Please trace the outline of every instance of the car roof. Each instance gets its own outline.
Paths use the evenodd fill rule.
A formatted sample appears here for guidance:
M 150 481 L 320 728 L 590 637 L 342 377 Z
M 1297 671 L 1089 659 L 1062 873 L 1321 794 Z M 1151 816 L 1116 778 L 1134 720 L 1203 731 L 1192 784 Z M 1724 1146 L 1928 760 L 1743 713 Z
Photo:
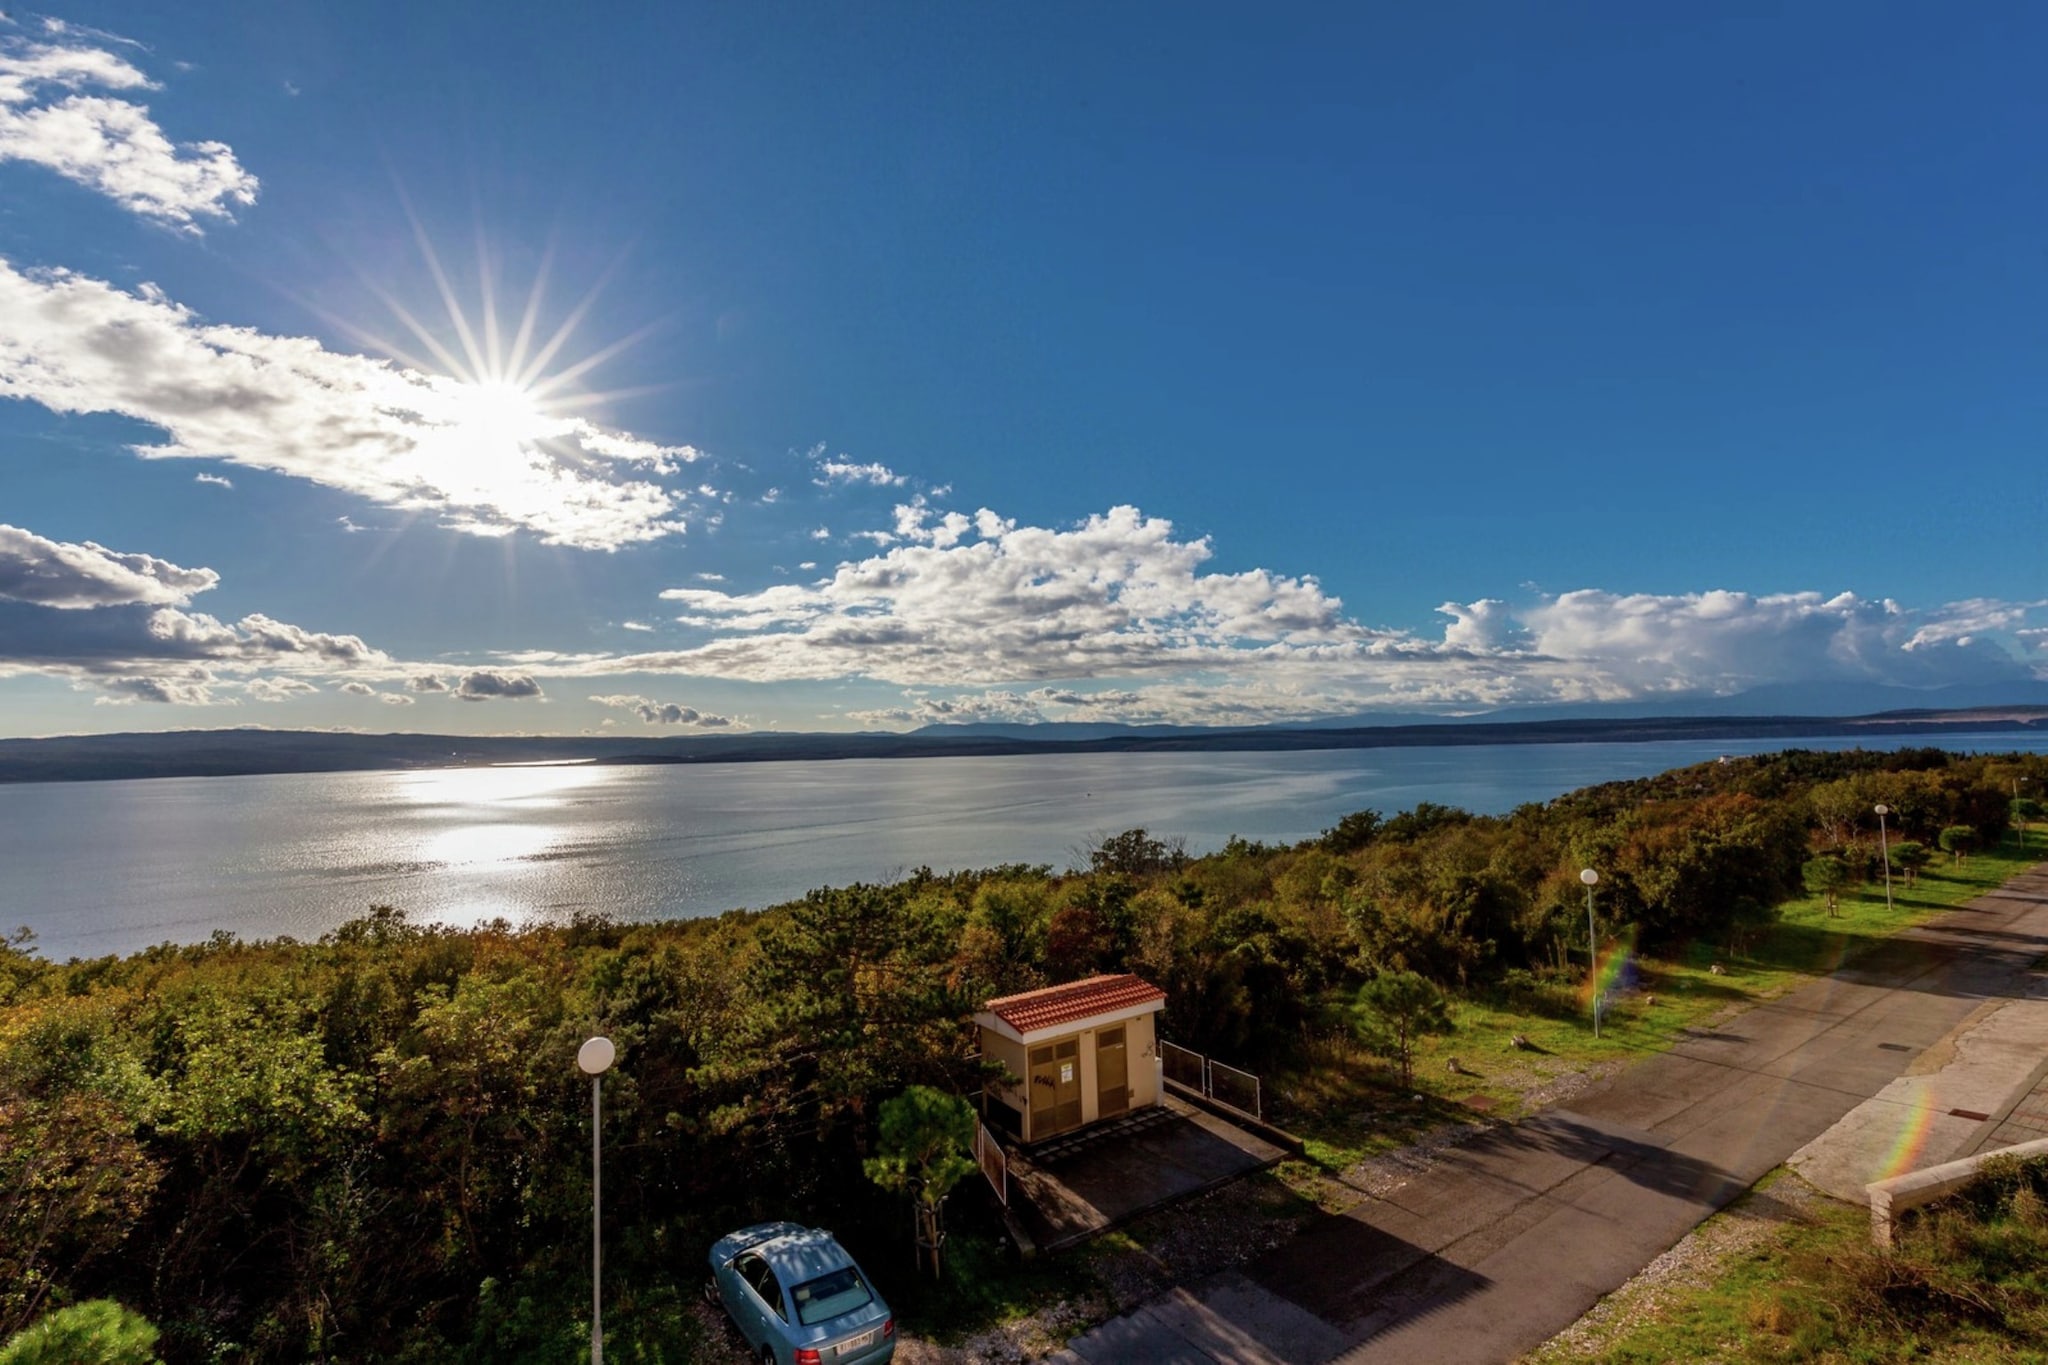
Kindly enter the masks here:
M 855 1264 L 830 1233 L 822 1229 L 805 1229 L 784 1223 L 775 1235 L 750 1248 L 769 1262 L 784 1286 L 800 1285 L 830 1272 Z

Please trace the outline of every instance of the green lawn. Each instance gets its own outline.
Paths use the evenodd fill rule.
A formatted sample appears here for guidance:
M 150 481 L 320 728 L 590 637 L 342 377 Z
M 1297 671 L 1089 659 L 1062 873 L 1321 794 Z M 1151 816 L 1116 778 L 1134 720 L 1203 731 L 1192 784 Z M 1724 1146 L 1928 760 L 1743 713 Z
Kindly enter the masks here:
M 1460 997 L 1452 1001 L 1453 1033 L 1422 1039 L 1415 1052 L 1413 1085 L 1403 1088 L 1393 1067 L 1345 1040 L 1327 1040 L 1309 1047 L 1300 1067 L 1269 1079 L 1278 1121 L 1305 1137 L 1309 1158 L 1332 1173 L 1406 1142 L 1451 1118 L 1518 1118 L 1573 1075 L 1608 1070 L 1670 1047 L 1681 1030 L 1780 994 L 1839 967 L 1890 936 L 1984 893 L 2041 860 L 2043 833 L 2036 827 L 2023 850 L 2011 842 L 1953 865 L 1944 858 L 1923 871 L 1914 886 L 1895 879 L 1890 910 L 1881 884 L 1843 892 L 1833 917 L 1819 896 L 1786 903 L 1772 926 L 1740 957 L 1712 943 L 1694 943 L 1672 958 L 1641 958 L 1637 988 L 1603 1009 L 1601 1037 L 1593 1037 L 1590 1017 L 1573 991 L 1541 987 Z M 1518 1033 L 1532 1046 L 1518 1050 L 1510 1042 Z
M 1868 1211 L 1814 1195 L 1785 1223 L 1708 1270 L 1706 1280 L 1624 1292 L 1614 1317 L 1626 1325 L 1596 1345 L 1556 1341 L 1525 1358 L 1525 1365 L 1558 1365 L 1581 1361 L 1639 1365 L 1684 1360 L 1736 1362 L 1864 1362 L 1916 1360 L 1949 1364 L 2048 1361 L 2048 1209 L 2039 1192 L 2048 1186 L 2048 1163 L 2036 1163 L 2030 1175 L 2017 1165 L 1908 1225 L 1890 1254 L 1870 1246 Z M 1739 1214 L 1740 1204 L 1708 1224 Z

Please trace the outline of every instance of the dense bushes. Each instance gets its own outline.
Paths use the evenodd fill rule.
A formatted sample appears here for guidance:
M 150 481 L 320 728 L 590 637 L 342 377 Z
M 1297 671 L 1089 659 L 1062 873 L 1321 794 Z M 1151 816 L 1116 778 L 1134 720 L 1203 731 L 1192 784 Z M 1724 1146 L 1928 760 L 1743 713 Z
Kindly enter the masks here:
M 1388 818 L 1364 811 L 1294 848 L 1235 841 L 1202 859 L 1138 830 L 1104 841 L 1074 874 L 1017 866 L 820 891 L 774 911 L 690 922 L 439 929 L 378 909 L 314 944 L 212 942 L 68 965 L 41 961 L 20 940 L 0 948 L 0 1336 L 65 1302 L 108 1295 L 148 1314 L 167 1358 L 540 1360 L 572 1350 L 587 1306 L 588 1088 L 571 1061 L 583 1038 L 604 1031 L 623 1058 L 606 1080 L 607 1336 L 620 1358 L 680 1359 L 693 1330 L 684 1309 L 707 1243 L 742 1222 L 774 1215 L 826 1221 L 874 1266 L 903 1260 L 901 1210 L 862 1176 L 880 1103 L 912 1083 L 971 1094 L 981 1079 L 967 1018 L 980 999 L 1099 970 L 1136 970 L 1168 990 L 1167 1035 L 1235 1062 L 1285 1060 L 1313 1033 L 1341 1028 L 1363 982 L 1408 971 L 1440 984 L 1537 981 L 1584 946 L 1583 865 L 1601 869 L 1600 918 L 1651 945 L 1702 939 L 1736 950 L 1823 854 L 1853 878 L 1873 874 L 1875 803 L 1892 807 L 1889 838 L 1929 844 L 1960 823 L 1995 841 L 2017 777 L 2048 788 L 2048 761 L 1798 752 L 1715 764 L 1588 789 L 1496 819 L 1430 805 Z

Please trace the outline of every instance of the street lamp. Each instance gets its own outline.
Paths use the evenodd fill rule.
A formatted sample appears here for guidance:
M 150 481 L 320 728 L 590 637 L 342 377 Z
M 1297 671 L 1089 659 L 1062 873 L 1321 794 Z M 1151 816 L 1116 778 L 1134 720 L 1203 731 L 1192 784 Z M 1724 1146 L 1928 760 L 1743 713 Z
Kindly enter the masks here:
M 601 1076 L 615 1061 L 616 1049 L 609 1037 L 595 1036 L 583 1043 L 577 1055 L 577 1065 L 592 1078 L 593 1123 L 592 1128 L 593 1270 L 593 1308 L 591 1330 L 591 1365 L 602 1365 L 601 1294 L 601 1205 L 600 1194 Z
M 1887 805 L 1880 803 L 1873 808 L 1880 820 L 1881 850 L 1888 914 L 1893 910 L 1891 881 L 1889 869 L 1888 842 L 1886 820 L 1889 810 Z
M 1594 869 L 1586 868 L 1578 875 L 1585 886 L 1589 932 L 1589 983 L 1591 987 L 1594 1036 L 1598 1039 L 1600 1030 L 1600 994 L 1598 986 L 1597 947 L 1597 932 L 1594 919 L 1593 890 L 1600 877 Z

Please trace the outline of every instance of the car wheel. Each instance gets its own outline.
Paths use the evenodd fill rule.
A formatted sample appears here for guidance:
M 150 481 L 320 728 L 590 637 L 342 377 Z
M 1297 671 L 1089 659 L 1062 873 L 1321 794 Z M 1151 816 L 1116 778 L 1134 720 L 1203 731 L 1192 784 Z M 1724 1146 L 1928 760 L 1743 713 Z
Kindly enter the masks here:
M 772 1345 L 764 1344 L 761 1351 L 761 1360 L 764 1365 L 778 1365 Z
M 704 1282 L 702 1288 L 702 1295 L 707 1305 L 714 1308 L 721 1307 L 721 1301 L 717 1283 L 715 1278 L 707 1278 Z

